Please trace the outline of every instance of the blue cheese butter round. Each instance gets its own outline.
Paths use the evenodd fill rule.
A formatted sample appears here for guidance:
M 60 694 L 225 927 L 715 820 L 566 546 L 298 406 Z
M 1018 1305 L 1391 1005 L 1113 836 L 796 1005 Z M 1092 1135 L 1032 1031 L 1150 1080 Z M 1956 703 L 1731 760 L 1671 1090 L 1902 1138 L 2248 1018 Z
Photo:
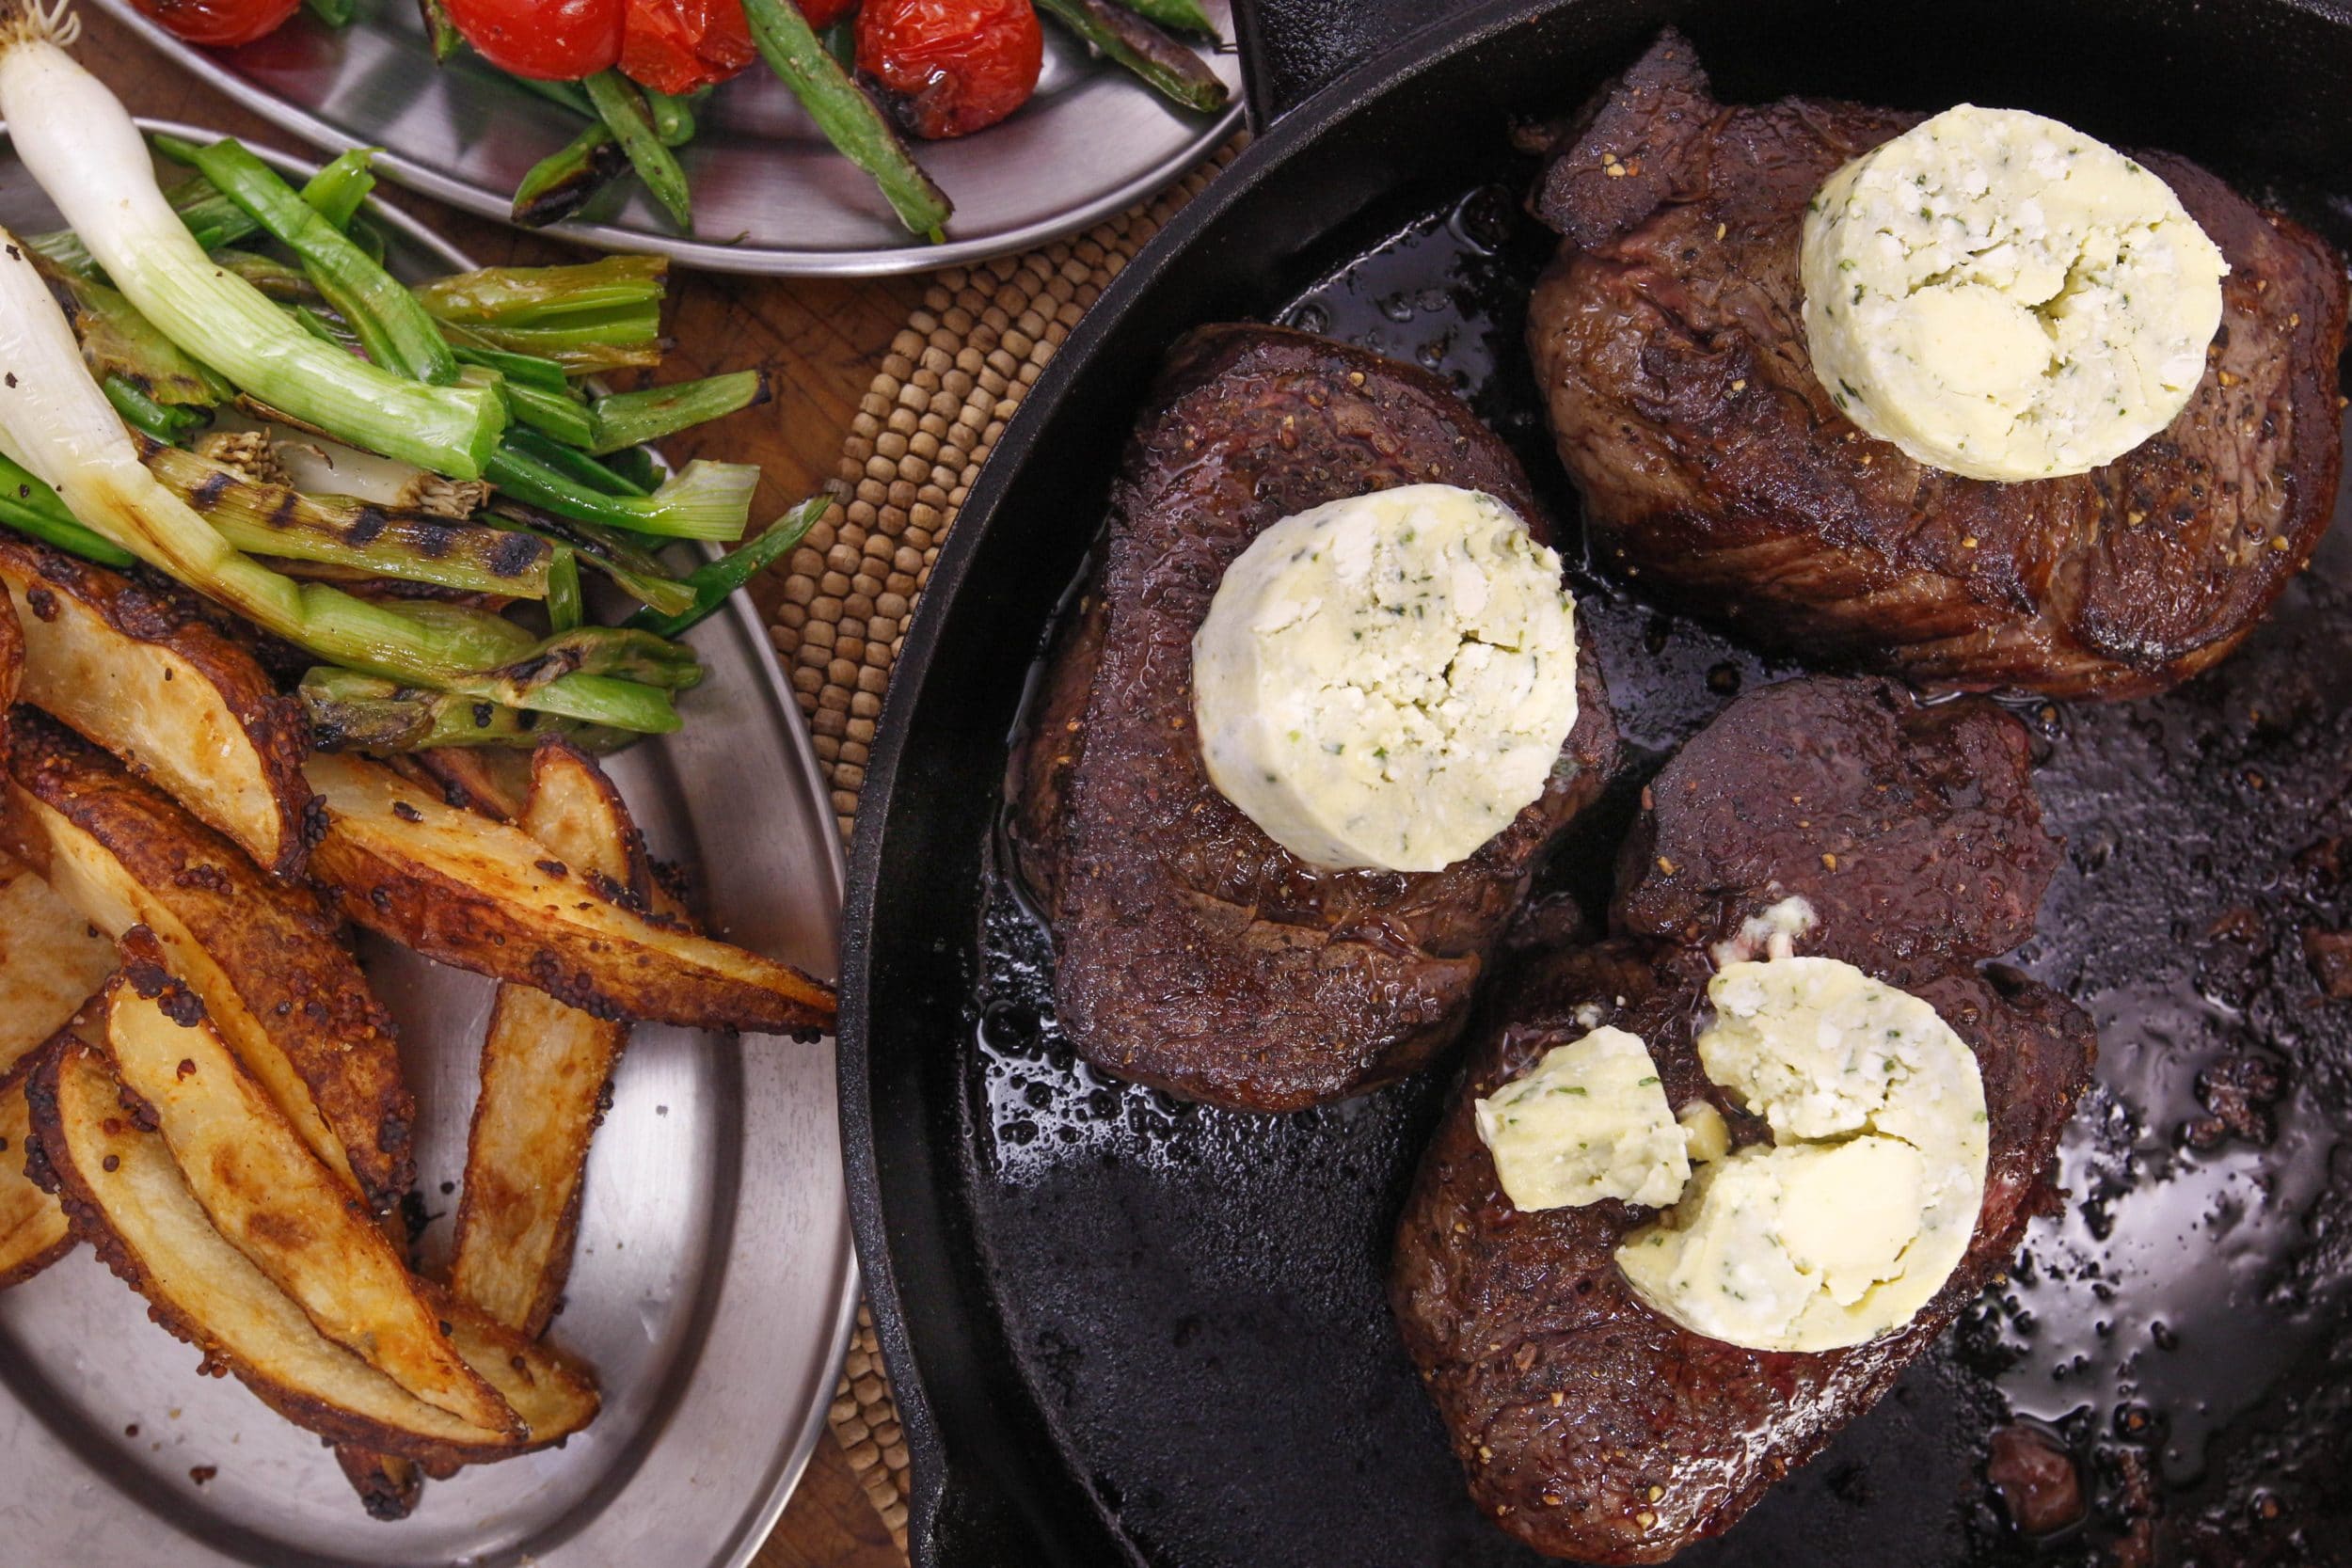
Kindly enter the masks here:
M 1854 424 L 1922 463 L 1979 480 L 2021 481 L 2083 473 L 2114 460 L 2169 425 L 2197 388 L 2220 319 L 2224 258 L 2165 182 L 2133 160 L 2063 123 L 2029 113 L 1962 105 L 1939 115 L 1839 168 L 1812 200 L 1804 223 L 1801 260 L 1806 340 L 1820 383 Z
M 1515 512 L 1492 496 L 1445 484 L 1417 484 L 1342 499 L 1284 518 L 1267 529 L 1229 566 L 1192 645 L 1195 706 L 1203 758 L 1212 783 L 1278 844 L 1317 867 L 1436 871 L 1471 855 L 1541 795 L 1577 716 L 1574 611 L 1556 552 L 1534 542 Z
M 1901 1329 L 1935 1296 L 1965 1256 L 1983 1201 L 1989 1161 L 1987 1106 L 1976 1056 L 1929 1003 L 1839 960 L 1812 956 L 1729 963 L 1708 984 L 1715 1018 L 1696 1036 L 1696 1051 L 1710 1080 L 1769 1126 L 1773 1142 L 1709 1155 L 1673 1210 L 1629 1237 L 1615 1255 L 1628 1282 L 1645 1304 L 1696 1334 L 1763 1351 L 1816 1352 L 1863 1343 Z

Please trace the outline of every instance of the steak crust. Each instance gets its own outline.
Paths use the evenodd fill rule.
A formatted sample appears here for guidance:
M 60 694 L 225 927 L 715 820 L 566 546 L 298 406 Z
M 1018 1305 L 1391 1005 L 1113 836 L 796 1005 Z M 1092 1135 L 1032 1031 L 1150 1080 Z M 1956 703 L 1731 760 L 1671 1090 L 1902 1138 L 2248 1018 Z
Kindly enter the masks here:
M 1528 340 L 1562 459 L 1581 490 L 1597 552 L 1647 594 L 1775 651 L 1976 689 L 2015 687 L 2062 696 L 2128 697 L 2167 689 L 2221 658 L 2243 639 L 2314 550 L 2333 510 L 2341 451 L 2337 385 L 2347 303 L 2344 263 L 2322 240 L 2282 215 L 2260 210 L 2190 161 L 2163 151 L 2136 154 L 2170 186 L 2228 259 L 2221 325 L 2193 400 L 2168 429 L 2110 465 L 2083 475 L 2007 484 L 1971 480 L 1923 466 L 1851 425 L 1815 379 L 1803 325 L 1798 244 L 1806 203 L 1836 168 L 1920 121 L 1917 115 L 1824 100 L 1793 99 L 1756 108 L 1717 103 L 1687 41 L 1670 31 L 1555 141 L 1532 205 L 1565 242 L 1531 301 Z
M 1175 353 L 1125 458 L 1097 572 L 1051 659 L 1031 735 L 1017 756 L 1011 835 L 1017 863 L 1054 932 L 1057 1015 L 1078 1055 L 1103 1069 L 1187 1098 L 1248 1110 L 1290 1111 L 1364 1091 L 1415 1071 L 1457 1037 L 1488 956 L 1549 847 L 1604 786 L 1618 759 L 1618 740 L 1594 661 L 1579 659 L 1580 715 L 1544 794 L 1475 855 L 1436 873 L 1313 869 L 1273 842 L 1209 782 L 1194 730 L 1190 645 L 1227 567 L 1266 526 L 1311 506 L 1384 487 L 1436 481 L 1486 491 L 1507 502 L 1547 544 L 1553 531 L 1510 451 L 1434 376 L 1365 352 L 1282 328 L 1229 325 L 1198 331 Z
M 1708 1082 L 1695 1053 L 1711 968 L 1703 946 L 1622 931 L 1602 943 L 1540 953 L 1506 979 L 1483 1012 L 1468 1069 L 1421 1167 L 1399 1224 L 1391 1279 L 1392 1307 L 1484 1513 L 1537 1551 L 1599 1564 L 1657 1562 L 1731 1526 L 1773 1484 L 1873 1404 L 2013 1256 L 2028 1219 L 2056 1201 L 2051 1181 L 2058 1139 L 2088 1076 L 2095 1046 L 2089 1018 L 2058 994 L 2001 966 L 1975 967 L 2014 930 L 2007 922 L 1931 929 L 1952 916 L 1993 856 L 1862 857 L 1854 880 L 1927 879 L 1935 895 L 1840 907 L 1800 948 L 1871 968 L 1892 952 L 1909 963 L 1904 985 L 1933 1006 L 1978 1056 L 1988 1105 L 1990 1161 L 1984 1204 L 1964 1259 L 1936 1296 L 1899 1332 L 1862 1346 L 1813 1354 L 1755 1352 L 1688 1332 L 1639 1302 L 1613 1262 L 1616 1245 L 1656 1212 L 1613 1200 L 1528 1214 L 1508 1202 L 1476 1129 L 1471 1101 L 1529 1069 L 1545 1051 L 1610 1022 L 1648 1042 L 1672 1105 L 1712 1100 L 1745 1145 L 1766 1133 Z M 1687 851 L 1719 901 L 1753 911 L 1805 882 L 1847 822 L 1902 827 L 1910 811 L 1958 845 L 1994 811 L 2007 817 L 2005 879 L 2028 913 L 2050 872 L 2021 744 L 1984 745 L 1985 732 L 2017 728 L 2014 721 L 1976 700 L 1927 711 L 1937 722 L 1889 748 L 1882 705 L 1923 716 L 1884 683 L 1810 678 L 1755 692 L 1727 709 L 1677 760 L 1761 799 L 1806 792 L 1820 837 L 1792 822 L 1770 824 L 1730 856 Z M 1978 799 L 1918 798 L 1921 778 L 1942 779 L 1956 796 L 1962 762 L 1982 768 Z M 1640 832 L 1654 843 L 1692 843 L 1661 800 Z M 1872 922 L 1914 927 L 1896 942 Z M 1784 743 L 1790 725 L 1806 736 L 1802 750 Z
M 1655 776 L 1621 857 L 1612 922 L 1619 931 L 1701 947 L 1735 938 L 1760 900 L 1802 895 L 1820 922 L 1804 945 L 1829 951 L 1899 986 L 2012 949 L 2032 934 L 2037 909 L 2060 859 L 2027 778 L 2028 736 L 2012 718 L 1981 700 L 1919 705 L 1893 682 L 1872 678 L 1790 681 L 1761 689 L 1722 713 Z

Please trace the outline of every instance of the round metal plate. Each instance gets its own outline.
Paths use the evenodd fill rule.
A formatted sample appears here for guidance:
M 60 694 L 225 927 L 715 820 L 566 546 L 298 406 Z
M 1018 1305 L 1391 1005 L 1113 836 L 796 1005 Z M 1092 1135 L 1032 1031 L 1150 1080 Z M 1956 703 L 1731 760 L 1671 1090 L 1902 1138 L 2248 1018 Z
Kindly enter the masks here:
M 598 1420 L 564 1447 L 430 1483 L 416 1516 L 392 1526 L 369 1519 L 319 1440 L 276 1418 L 233 1381 L 199 1375 L 196 1351 L 146 1323 L 144 1304 L 82 1249 L 0 1298 L 0 1448 L 10 1475 L 0 1494 L 0 1558 L 57 1563 L 337 1564 L 739 1565 L 751 1559 L 783 1507 L 821 1432 L 855 1306 L 855 1264 L 846 1218 L 831 1046 L 643 1027 L 634 1033 L 590 1161 L 571 1290 L 550 1337 L 596 1368 L 606 1403 Z M 834 818 L 791 693 L 754 613 L 741 602 L 692 636 L 710 675 L 687 700 L 683 733 L 625 752 L 612 767 L 654 852 L 693 870 L 704 917 L 730 939 L 826 974 L 835 964 L 841 860 Z M 397 1020 L 415 1093 L 427 1256 L 446 1247 L 492 985 L 369 941 L 361 958 Z M 469 264 L 422 227 L 387 209 L 393 268 L 412 276 Z M 55 227 L 56 215 L 21 167 L 0 161 L 0 222 L 15 232 Z
M 1048 24 L 1044 70 L 1033 101 L 1006 122 L 961 140 L 916 145 L 918 159 L 957 205 L 944 245 L 916 243 L 896 220 L 864 174 L 833 150 L 785 87 L 756 64 L 706 102 L 696 139 L 679 152 L 694 198 L 695 234 L 681 236 L 632 181 L 625 207 L 601 221 L 563 223 L 545 231 L 606 249 L 657 252 L 710 270 L 773 275 L 868 276 L 917 272 L 1023 250 L 1117 214 L 1181 174 L 1240 124 L 1238 57 L 1224 50 L 1206 57 L 1235 95 L 1235 106 L 1213 119 L 1177 109 Z M 506 220 L 515 185 L 532 165 L 572 139 L 583 122 L 469 55 L 437 67 L 414 0 L 359 0 L 356 21 L 338 31 L 303 10 L 265 40 L 226 52 L 195 48 L 179 40 L 124 0 L 95 1 L 191 72 L 293 134 L 332 152 L 365 144 L 385 150 L 376 166 L 394 180 L 483 216 Z M 1222 35 L 1232 36 L 1227 0 L 1204 0 Z

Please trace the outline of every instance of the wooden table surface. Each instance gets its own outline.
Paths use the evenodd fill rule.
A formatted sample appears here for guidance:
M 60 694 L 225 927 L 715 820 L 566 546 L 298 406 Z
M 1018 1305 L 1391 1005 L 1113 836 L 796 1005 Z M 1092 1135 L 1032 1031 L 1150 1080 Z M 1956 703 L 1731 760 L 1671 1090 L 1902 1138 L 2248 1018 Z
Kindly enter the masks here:
M 845 433 L 882 351 L 923 293 L 923 278 L 860 281 L 753 279 L 693 273 L 674 281 L 671 329 L 678 343 L 659 378 L 668 380 L 757 365 L 771 369 L 777 391 L 772 403 L 711 424 L 666 446 L 681 459 L 706 447 L 712 455 L 762 464 L 765 479 L 755 515 L 771 516 L 833 475 Z M 820 1441 L 804 1478 L 755 1568 L 903 1568 L 903 1561 L 830 1435 Z M 300 143 L 183 73 L 92 6 L 83 5 L 85 34 L 75 52 L 138 114 L 215 128 L 290 151 L 309 151 Z M 453 242 L 486 264 L 577 260 L 585 253 L 481 220 L 391 187 L 380 187 L 389 199 L 422 216 Z

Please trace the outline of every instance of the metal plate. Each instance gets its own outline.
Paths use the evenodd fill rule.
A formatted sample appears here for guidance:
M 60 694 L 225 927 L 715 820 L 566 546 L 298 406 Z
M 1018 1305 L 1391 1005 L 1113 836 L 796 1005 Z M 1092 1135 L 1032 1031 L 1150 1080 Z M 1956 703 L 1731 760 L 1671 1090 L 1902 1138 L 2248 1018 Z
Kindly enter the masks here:
M 957 206 L 944 245 L 913 244 L 864 174 L 834 151 L 782 85 L 756 64 L 707 101 L 696 139 L 679 153 L 695 200 L 696 235 L 681 237 L 632 181 L 625 207 L 597 222 L 567 222 L 545 231 L 607 249 L 658 252 L 710 270 L 787 276 L 869 276 L 918 272 L 1025 249 L 1119 214 L 1181 174 L 1240 124 L 1238 60 L 1226 51 L 1206 57 L 1235 95 L 1235 106 L 1214 119 L 1178 110 L 1049 24 L 1043 72 L 1032 102 L 1006 122 L 968 138 L 916 146 L 920 161 Z M 396 181 L 485 217 L 506 220 L 515 185 L 533 164 L 569 141 L 583 122 L 469 55 L 437 67 L 414 0 L 359 0 L 356 21 L 337 31 L 302 10 L 270 37 L 230 51 L 200 50 L 179 40 L 124 0 L 95 2 L 198 77 L 303 139 L 334 152 L 363 144 L 384 149 L 377 166 Z M 1227 0 L 1204 0 L 1222 35 L 1232 34 Z
M 599 1419 L 564 1447 L 430 1483 L 416 1516 L 394 1526 L 370 1520 L 316 1438 L 274 1417 L 232 1380 L 199 1376 L 196 1351 L 145 1323 L 145 1305 L 82 1249 L 0 1299 L 1 1560 L 59 1563 L 339 1564 L 741 1565 L 756 1551 L 820 1435 L 856 1302 L 829 1047 L 643 1027 L 633 1036 L 590 1161 L 570 1292 L 551 1337 L 596 1368 L 606 1402 Z M 733 940 L 825 974 L 834 967 L 841 867 L 834 821 L 794 703 L 755 616 L 741 600 L 691 637 L 711 675 L 686 702 L 687 728 L 622 755 L 612 768 L 653 850 L 694 871 L 700 913 Z M 446 1251 L 491 983 L 366 941 L 361 959 L 398 1023 L 420 1113 L 418 1148 L 428 1257 Z M 467 266 L 465 259 L 401 213 L 384 211 L 395 269 L 413 275 Z M 0 222 L 18 231 L 57 222 L 22 168 L 0 164 Z

